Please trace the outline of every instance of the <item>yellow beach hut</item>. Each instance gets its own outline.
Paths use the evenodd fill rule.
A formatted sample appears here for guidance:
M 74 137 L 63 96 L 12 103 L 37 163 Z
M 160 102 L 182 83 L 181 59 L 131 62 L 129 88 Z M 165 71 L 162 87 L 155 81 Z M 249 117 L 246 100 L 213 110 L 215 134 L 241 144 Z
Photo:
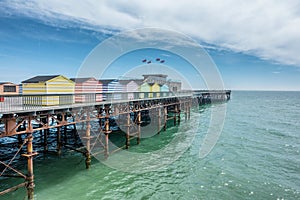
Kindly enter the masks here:
M 160 85 L 159 84 L 155 82 L 155 83 L 150 84 L 151 88 L 150 86 L 150 93 L 151 91 L 150 95 L 151 99 L 154 95 L 154 97 L 160 97 Z
M 22 94 L 31 96 L 24 97 L 24 104 L 37 105 L 46 106 L 57 105 L 70 104 L 74 103 L 74 98 L 73 93 L 74 95 L 75 82 L 61 75 L 51 75 L 47 76 L 36 76 L 22 82 Z

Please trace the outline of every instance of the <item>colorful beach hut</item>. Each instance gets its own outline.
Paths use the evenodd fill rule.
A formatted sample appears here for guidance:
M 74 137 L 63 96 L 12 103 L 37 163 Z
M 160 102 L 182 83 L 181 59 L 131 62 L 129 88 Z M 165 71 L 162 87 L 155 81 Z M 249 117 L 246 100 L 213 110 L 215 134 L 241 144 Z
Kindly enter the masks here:
M 145 82 L 144 82 L 139 86 L 139 90 L 140 94 L 139 98 L 149 98 L 151 90 L 151 85 L 149 83 Z
M 61 75 L 51 75 L 49 76 L 36 76 L 32 78 L 26 80 L 22 82 L 22 90 L 23 94 L 30 94 L 31 97 L 24 98 L 24 104 L 37 105 L 47 106 L 54 105 L 70 104 L 74 102 L 73 94 L 74 94 L 75 83 L 71 80 Z
M 117 99 L 121 99 L 121 94 L 124 90 L 124 86 L 121 84 L 120 84 L 118 79 L 100 79 L 100 81 L 102 84 L 102 88 L 103 96 L 104 100 Z
M 11 95 L 15 95 L 19 94 L 19 85 L 9 82 L 0 82 L 0 103 L 5 101 L 6 96 Z M 15 104 L 16 102 L 15 101 L 21 98 L 13 97 L 9 97 L 10 101 L 14 101 L 13 103 Z
M 75 101 L 76 103 L 93 102 L 98 102 L 102 101 L 102 83 L 98 80 L 92 77 L 87 77 L 89 78 L 71 78 L 72 81 L 75 82 Z
M 9 82 L 0 82 L 0 95 L 15 95 L 19 93 L 19 86 L 20 85 L 16 84 Z
M 151 92 L 149 96 L 151 99 L 154 95 L 154 97 L 160 97 L 160 85 L 159 84 L 155 82 L 155 83 L 150 84 L 150 92 Z
M 165 84 L 160 86 L 160 91 L 163 97 L 167 96 L 169 91 L 169 89 L 168 85 Z
M 138 79 L 136 80 L 125 80 L 119 81 L 125 86 L 124 88 L 124 92 L 127 92 L 127 96 L 126 98 L 130 100 L 138 98 L 138 96 L 137 92 L 139 92 L 139 87 L 142 82 L 143 81 Z

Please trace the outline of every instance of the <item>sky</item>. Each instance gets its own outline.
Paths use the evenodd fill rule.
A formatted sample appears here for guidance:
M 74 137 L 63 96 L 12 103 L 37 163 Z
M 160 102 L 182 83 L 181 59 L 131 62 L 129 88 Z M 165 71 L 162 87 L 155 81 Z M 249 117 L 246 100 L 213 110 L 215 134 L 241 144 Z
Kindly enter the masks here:
M 61 74 L 70 77 L 75 77 L 87 57 L 94 48 L 106 39 L 125 31 L 150 27 L 162 29 L 173 30 L 193 39 L 203 47 L 217 67 L 223 80 L 225 88 L 235 90 L 300 90 L 300 2 L 296 0 L 279 1 L 275 0 L 257 0 L 247 1 L 229 0 L 225 1 L 217 0 L 181 0 L 175 1 L 167 0 L 161 1 L 157 0 L 145 1 L 133 0 L 129 2 L 124 0 L 112 1 L 107 0 L 64 1 L 54 0 L 50 1 L 40 0 L 17 1 L 13 0 L 0 0 L 0 82 L 7 81 L 18 83 L 36 75 L 55 74 Z M 111 63 L 111 70 L 104 73 L 103 78 L 112 78 L 126 75 L 135 68 L 145 69 L 145 72 L 156 73 L 155 67 L 143 66 L 141 60 L 145 58 L 153 60 L 157 57 L 161 57 L 167 61 L 160 68 L 177 68 L 179 72 L 188 78 L 193 76 L 192 67 L 182 58 L 169 52 L 146 49 L 124 55 Z M 171 73 L 170 78 L 174 78 Z

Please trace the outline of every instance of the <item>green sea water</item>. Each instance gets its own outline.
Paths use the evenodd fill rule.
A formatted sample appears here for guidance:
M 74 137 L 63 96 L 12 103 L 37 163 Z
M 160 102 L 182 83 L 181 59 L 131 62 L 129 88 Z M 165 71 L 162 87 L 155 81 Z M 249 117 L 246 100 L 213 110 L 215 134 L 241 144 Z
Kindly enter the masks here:
M 204 107 L 193 113 L 190 121 L 184 122 L 184 117 L 178 127 L 170 127 L 159 135 L 155 135 L 149 138 L 142 139 L 141 144 L 131 146 L 129 152 L 151 152 L 168 144 L 177 135 L 188 133 L 188 129 L 195 129 L 195 136 L 190 138 L 187 150 L 175 161 L 159 170 L 142 173 L 131 173 L 113 169 L 94 159 L 90 169 L 86 171 L 83 156 L 75 152 L 65 152 L 60 157 L 49 154 L 34 160 L 35 188 L 35 199 L 42 200 L 60 200 L 125 199 L 245 199 L 300 199 L 300 92 L 245 92 L 233 91 L 231 100 L 227 104 L 227 113 L 223 130 L 216 145 L 207 157 L 199 159 L 199 151 L 209 125 L 210 116 L 212 107 L 216 109 L 224 105 L 220 104 Z M 26 195 L 25 189 L 20 189 L 15 192 L 0 196 L 0 199 L 9 199 L 13 200 L 24 199 Z M 11 185 L 17 184 L 20 180 L 11 178 L 0 180 L 0 188 L 4 189 Z M 172 157 L 177 156 L 177 151 L 169 151 L 168 156 Z M 127 157 L 123 157 L 118 161 L 125 162 Z M 117 153 L 110 157 L 122 155 Z

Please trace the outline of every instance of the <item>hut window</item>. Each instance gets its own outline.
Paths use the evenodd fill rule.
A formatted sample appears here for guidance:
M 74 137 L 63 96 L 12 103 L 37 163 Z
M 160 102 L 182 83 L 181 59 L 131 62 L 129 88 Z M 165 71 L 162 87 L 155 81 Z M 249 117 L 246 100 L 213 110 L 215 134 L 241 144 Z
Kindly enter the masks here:
M 16 86 L 6 86 L 5 84 L 4 88 L 4 92 L 16 92 Z

